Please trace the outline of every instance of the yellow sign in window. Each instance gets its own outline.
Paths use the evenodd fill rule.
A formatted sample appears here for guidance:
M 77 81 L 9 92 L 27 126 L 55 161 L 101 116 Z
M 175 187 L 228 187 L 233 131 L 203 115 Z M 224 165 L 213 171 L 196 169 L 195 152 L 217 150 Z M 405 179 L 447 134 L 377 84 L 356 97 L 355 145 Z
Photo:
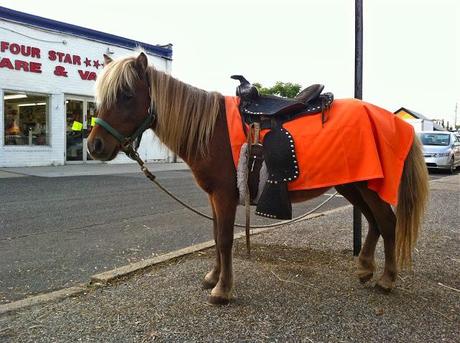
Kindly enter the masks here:
M 82 131 L 83 127 L 83 124 L 81 122 L 75 121 L 74 121 L 72 125 L 72 131 Z
M 92 117 L 91 120 L 91 126 L 95 126 L 96 124 L 96 120 L 95 122 L 96 117 Z

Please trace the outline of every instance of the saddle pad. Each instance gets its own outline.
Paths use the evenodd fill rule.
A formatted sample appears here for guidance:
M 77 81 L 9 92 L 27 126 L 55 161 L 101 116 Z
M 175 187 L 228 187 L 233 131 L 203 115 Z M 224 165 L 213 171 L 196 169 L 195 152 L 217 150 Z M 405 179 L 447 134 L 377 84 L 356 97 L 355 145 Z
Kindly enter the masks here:
M 290 182 L 288 187 L 290 191 L 320 188 L 360 181 L 368 181 L 368 188 L 376 191 L 383 200 L 393 205 L 397 204 L 399 186 L 405 159 L 412 145 L 414 134 L 413 127 L 390 112 L 371 104 L 355 99 L 336 99 L 327 113 L 328 119 L 323 127 L 321 120 L 321 115 L 305 116 L 283 124 L 284 128 L 289 131 L 294 140 L 300 173 L 299 177 L 294 181 Z M 226 96 L 225 99 L 227 122 L 235 168 L 238 164 L 241 146 L 246 140 L 239 111 L 239 97 Z M 261 134 L 261 139 L 266 134 L 268 130 L 263 130 Z

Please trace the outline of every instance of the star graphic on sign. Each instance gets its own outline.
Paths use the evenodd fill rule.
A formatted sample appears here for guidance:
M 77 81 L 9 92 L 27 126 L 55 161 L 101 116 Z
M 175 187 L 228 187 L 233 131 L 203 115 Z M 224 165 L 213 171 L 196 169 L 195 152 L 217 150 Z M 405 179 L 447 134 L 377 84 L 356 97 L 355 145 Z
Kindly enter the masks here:
M 97 60 L 93 60 L 93 66 L 97 68 L 95 69 L 98 69 L 100 65 L 100 62 Z
M 87 67 L 91 66 L 91 60 L 87 58 L 86 58 L 84 62 L 86 66 Z

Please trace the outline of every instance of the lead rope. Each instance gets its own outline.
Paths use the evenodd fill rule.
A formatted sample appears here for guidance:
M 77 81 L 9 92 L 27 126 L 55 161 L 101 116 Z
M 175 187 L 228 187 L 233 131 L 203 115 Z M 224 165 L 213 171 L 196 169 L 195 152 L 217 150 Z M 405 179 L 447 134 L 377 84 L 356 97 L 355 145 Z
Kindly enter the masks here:
M 249 258 L 250 256 L 250 209 L 251 201 L 250 197 L 249 186 L 249 163 L 251 154 L 252 140 L 252 124 L 249 128 L 247 136 L 247 143 L 246 160 L 248 164 L 244 171 L 245 173 L 246 188 L 245 191 L 245 210 L 246 219 L 245 224 L 246 242 L 247 254 Z
M 192 207 L 163 187 L 156 179 L 156 176 L 150 172 L 148 168 L 145 166 L 145 162 L 141 159 L 138 153 L 133 148 L 131 144 L 122 146 L 122 150 L 131 158 L 137 162 L 140 166 L 141 170 L 148 179 L 150 180 L 159 188 L 169 196 L 189 210 L 201 216 L 210 220 L 214 220 L 214 218 Z M 307 219 L 307 217 L 316 211 L 334 198 L 338 192 L 335 192 L 322 202 L 311 210 L 290 220 L 280 221 L 276 223 L 261 225 L 248 226 L 253 229 L 272 228 L 297 222 Z M 235 223 L 234 226 L 241 228 L 246 228 L 246 240 L 248 252 L 248 255 L 250 255 L 249 227 L 246 225 Z M 247 197 L 249 192 L 248 190 L 246 195 Z M 248 218 L 246 223 L 248 225 Z

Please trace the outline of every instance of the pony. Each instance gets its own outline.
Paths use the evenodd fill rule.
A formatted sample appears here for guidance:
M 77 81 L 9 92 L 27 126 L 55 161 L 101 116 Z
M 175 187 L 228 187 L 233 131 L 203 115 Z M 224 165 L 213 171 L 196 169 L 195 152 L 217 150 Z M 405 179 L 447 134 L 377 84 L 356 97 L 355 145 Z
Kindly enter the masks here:
M 88 138 L 87 149 L 94 159 L 108 161 L 114 158 L 123 147 L 123 143 L 112 131 L 116 131 L 123 137 L 127 137 L 138 131 L 141 126 L 152 129 L 162 142 L 188 164 L 198 185 L 208 195 L 213 217 L 213 231 L 215 243 L 215 262 L 212 268 L 204 277 L 203 286 L 211 291 L 207 301 L 213 304 L 228 304 L 231 298 L 233 284 L 232 253 L 235 214 L 238 204 L 238 194 L 236 170 L 232 155 L 226 119 L 225 98 L 220 93 L 202 90 L 187 84 L 149 65 L 147 57 L 142 51 L 139 55 L 114 59 L 104 55 L 105 65 L 96 82 L 96 98 L 98 109 L 98 117 L 110 127 L 96 124 Z M 334 185 L 335 189 L 362 212 L 369 224 L 367 235 L 357 260 L 357 278 L 364 283 L 371 280 L 376 269 L 374 255 L 379 236 L 384 238 L 384 270 L 375 285 L 388 292 L 394 288 L 398 271 L 401 267 L 411 267 L 412 251 L 416 243 L 428 195 L 428 176 L 419 141 L 415 137 L 405 160 L 398 192 L 399 200 L 395 212 L 390 204 L 382 200 L 375 191 L 368 188 L 365 181 Z M 315 189 L 290 191 L 289 195 L 292 202 L 301 202 L 323 195 L 331 186 Z M 150 116 L 153 107 L 157 116 L 146 124 L 146 118 Z

